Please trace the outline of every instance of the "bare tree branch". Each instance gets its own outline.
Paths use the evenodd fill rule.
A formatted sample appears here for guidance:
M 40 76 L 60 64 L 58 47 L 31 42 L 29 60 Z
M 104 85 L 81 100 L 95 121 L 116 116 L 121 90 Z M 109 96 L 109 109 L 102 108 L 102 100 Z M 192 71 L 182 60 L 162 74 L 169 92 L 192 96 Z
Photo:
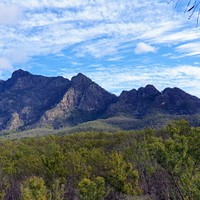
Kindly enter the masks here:
M 191 18 L 194 14 L 196 15 L 197 13 L 197 18 L 196 27 L 198 27 L 200 15 L 200 0 L 189 0 L 185 1 L 184 5 L 182 0 L 169 0 L 168 3 L 175 2 L 175 8 L 177 8 L 179 3 L 181 2 L 184 6 L 185 3 L 185 12 L 184 10 L 185 14 L 187 11 L 189 14 L 189 15 L 188 19 L 192 19 Z
M 196 27 L 198 27 L 199 22 L 200 10 L 200 8 L 198 12 L 197 23 Z
M 192 1 L 193 0 L 189 0 L 185 9 L 185 13 L 186 12 L 189 10 L 191 9 L 188 9 Z M 194 6 L 195 5 L 191 6 L 194 7 Z M 193 9 L 193 8 L 192 7 L 192 9 Z

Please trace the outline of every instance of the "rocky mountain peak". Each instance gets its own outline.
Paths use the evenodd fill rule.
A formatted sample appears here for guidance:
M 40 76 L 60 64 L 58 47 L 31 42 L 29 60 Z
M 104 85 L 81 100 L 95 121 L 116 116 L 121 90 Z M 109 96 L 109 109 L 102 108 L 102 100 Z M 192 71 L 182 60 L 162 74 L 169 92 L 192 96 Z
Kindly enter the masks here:
M 71 81 L 73 82 L 71 83 L 91 83 L 92 81 L 92 80 L 88 78 L 88 77 L 81 73 L 79 73 L 79 74 L 73 77 L 72 77 Z
M 95 84 L 93 81 L 86 76 L 81 73 L 80 73 L 76 76 L 72 77 L 71 81 L 72 85 L 75 89 L 75 90 L 80 91 L 85 91 L 90 85 Z
M 146 85 L 146 87 L 142 87 L 138 89 L 138 95 L 143 98 L 155 97 L 156 96 L 160 94 L 160 92 L 152 85 Z
M 129 91 L 124 91 L 126 90 L 122 91 L 122 92 L 119 97 L 119 100 L 127 102 L 130 101 L 128 102 L 133 102 L 134 100 L 137 96 L 137 90 L 135 89 L 133 89 Z
M 200 114 L 200 99 L 189 94 L 178 88 L 167 88 L 160 93 L 153 85 L 147 85 L 138 89 L 139 90 L 133 89 L 129 91 L 123 91 L 119 97 L 112 94 L 102 88 L 85 75 L 81 73 L 71 78 L 71 81 L 62 77 L 47 77 L 39 75 L 34 75 L 21 69 L 14 71 L 11 78 L 0 83 L 0 130 L 5 129 L 14 129 L 49 125 L 55 128 L 59 128 L 68 125 L 73 125 L 101 118 L 106 118 L 120 116 L 127 116 L 136 119 L 142 119 L 150 115 L 153 116 L 158 114 L 177 115 L 185 115 Z
M 155 91 L 157 94 L 159 92 L 160 93 L 155 87 L 154 85 L 149 84 L 148 83 L 145 87 L 146 90 L 151 91 Z
M 168 96 L 172 98 L 172 97 L 177 98 L 183 98 L 183 100 L 188 100 L 184 98 L 187 98 L 192 99 L 190 98 L 198 99 L 198 98 L 187 93 L 179 88 L 175 87 L 173 88 L 165 88 L 162 93 L 163 95 Z
M 28 72 L 21 69 L 19 69 L 17 70 L 12 73 L 12 77 L 10 78 L 15 79 L 22 77 L 32 76 L 32 74 Z

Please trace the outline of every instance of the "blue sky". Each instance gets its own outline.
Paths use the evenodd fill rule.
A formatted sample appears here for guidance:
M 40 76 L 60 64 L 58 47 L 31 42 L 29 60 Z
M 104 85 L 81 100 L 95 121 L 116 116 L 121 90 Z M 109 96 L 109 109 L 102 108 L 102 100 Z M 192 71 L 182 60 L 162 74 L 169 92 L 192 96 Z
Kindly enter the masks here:
M 190 13 L 184 13 L 184 11 L 187 0 L 181 0 L 182 3 L 175 7 L 175 1 L 169 4 L 167 0 L 57 0 L 1 0 L 0 5 L 0 78 L 4 80 L 10 77 L 12 72 L 17 69 L 21 68 L 35 74 L 41 74 L 47 76 L 63 76 L 70 79 L 73 76 L 80 72 L 83 73 L 109 91 L 118 94 L 123 90 L 128 90 L 151 84 L 161 90 L 167 87 L 179 87 L 187 92 L 200 97 L 200 27 L 196 27 L 196 21 L 197 13 L 194 13 L 192 18 L 188 20 Z

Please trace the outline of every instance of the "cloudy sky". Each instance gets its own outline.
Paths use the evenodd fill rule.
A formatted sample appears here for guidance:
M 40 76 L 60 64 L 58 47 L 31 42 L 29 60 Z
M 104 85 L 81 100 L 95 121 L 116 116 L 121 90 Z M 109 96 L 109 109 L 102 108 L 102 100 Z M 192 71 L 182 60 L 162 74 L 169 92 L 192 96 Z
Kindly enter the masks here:
M 196 27 L 197 12 L 188 20 L 190 13 L 184 11 L 188 0 L 181 0 L 182 4 L 175 5 L 175 1 L 170 4 L 166 3 L 170 0 L 60 0 L 0 0 L 0 78 L 4 80 L 10 77 L 12 72 L 17 69 L 21 68 L 35 74 L 40 74 L 48 76 L 63 76 L 70 79 L 73 76 L 80 72 L 83 73 L 109 91 L 118 94 L 123 90 L 128 90 L 151 84 L 155 85 L 160 91 L 167 87 L 178 87 L 192 94 L 200 97 L 200 27 Z

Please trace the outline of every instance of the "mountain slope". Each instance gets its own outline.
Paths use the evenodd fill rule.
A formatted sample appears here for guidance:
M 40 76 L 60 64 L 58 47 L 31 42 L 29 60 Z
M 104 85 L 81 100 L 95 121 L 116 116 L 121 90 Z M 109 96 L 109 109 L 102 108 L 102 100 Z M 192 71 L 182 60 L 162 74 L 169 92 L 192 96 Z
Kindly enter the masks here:
M 45 77 L 31 74 L 22 70 L 18 70 L 13 73 L 11 78 L 6 81 L 1 82 L 0 89 L 0 129 L 15 129 L 21 127 L 25 127 L 33 124 L 37 122 L 46 110 L 56 105 L 61 99 L 64 94 L 70 86 L 70 81 L 61 77 Z
M 117 99 L 116 95 L 111 94 L 103 89 L 95 83 L 88 78 L 82 74 L 78 74 L 78 75 L 72 78 L 70 88 L 66 92 L 60 102 L 53 108 L 45 112 L 44 116 L 41 119 L 39 123 L 43 126 L 45 124 L 51 125 L 56 128 L 68 125 L 76 125 L 76 124 L 96 119 L 102 115 L 110 104 L 114 103 Z
M 108 92 L 81 73 L 69 80 L 62 77 L 46 77 L 38 75 L 34 75 L 28 72 L 22 70 L 18 70 L 13 73 L 11 78 L 6 81 L 0 81 L 0 130 L 9 129 L 22 129 L 40 127 L 51 127 L 56 128 L 74 126 L 84 122 L 102 119 L 103 123 L 107 123 L 125 129 L 137 128 L 139 123 L 141 128 L 148 126 L 151 122 L 155 124 L 157 120 L 162 118 L 166 120 L 183 117 L 195 121 L 199 121 L 200 117 L 200 99 L 184 92 L 178 88 L 167 88 L 161 92 L 156 89 L 153 85 L 148 85 L 137 90 L 123 91 L 119 97 Z
M 200 113 L 200 99 L 185 92 L 178 88 L 166 88 L 163 92 L 159 92 L 155 87 L 151 85 L 147 85 L 144 89 L 143 87 L 136 90 L 134 89 L 130 91 L 123 91 L 119 97 L 117 102 L 109 106 L 108 111 L 107 109 L 106 117 L 116 116 L 117 115 L 121 115 L 139 118 L 142 118 L 149 115 L 161 114 L 176 115 L 192 115 Z

